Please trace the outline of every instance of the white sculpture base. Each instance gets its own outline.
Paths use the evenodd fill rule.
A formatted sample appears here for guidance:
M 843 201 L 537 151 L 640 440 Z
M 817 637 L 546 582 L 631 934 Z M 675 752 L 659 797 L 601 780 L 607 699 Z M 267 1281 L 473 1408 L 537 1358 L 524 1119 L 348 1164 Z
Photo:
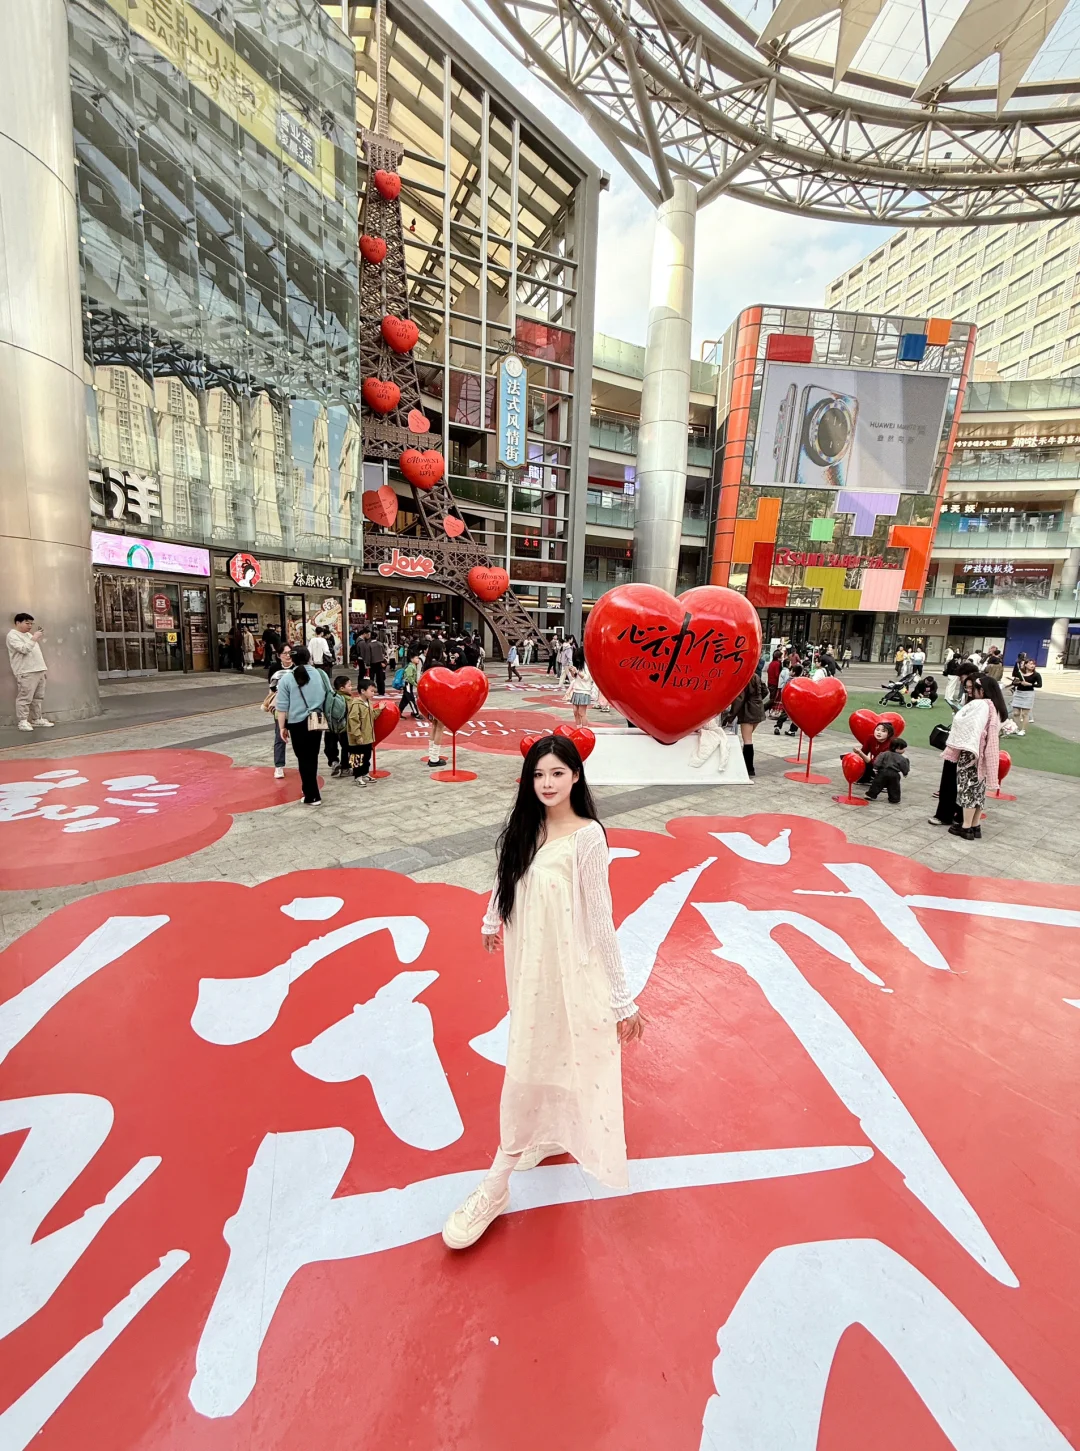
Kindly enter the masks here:
M 696 733 L 669 746 L 660 743 L 638 730 L 601 728 L 596 731 L 596 745 L 585 766 L 589 785 L 729 785 L 750 784 L 741 749 L 741 741 L 736 737 L 726 736 L 727 758 L 721 770 L 716 750 L 700 767 L 690 764 L 697 747 L 698 738 Z

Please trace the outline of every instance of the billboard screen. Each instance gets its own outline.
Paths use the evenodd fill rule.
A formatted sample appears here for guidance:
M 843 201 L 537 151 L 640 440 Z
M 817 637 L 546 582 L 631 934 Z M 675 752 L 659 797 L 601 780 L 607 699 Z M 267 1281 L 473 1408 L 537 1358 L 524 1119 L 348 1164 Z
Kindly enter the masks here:
M 803 364 L 765 364 L 751 482 L 762 485 L 888 493 L 927 494 L 931 489 L 950 383 L 947 375 L 916 372 L 861 370 Z

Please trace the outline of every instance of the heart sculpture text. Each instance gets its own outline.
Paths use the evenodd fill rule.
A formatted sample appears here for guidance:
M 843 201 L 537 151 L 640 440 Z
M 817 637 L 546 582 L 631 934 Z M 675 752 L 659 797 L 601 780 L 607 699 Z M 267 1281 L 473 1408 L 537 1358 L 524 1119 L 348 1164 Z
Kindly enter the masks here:
M 365 234 L 359 240 L 359 249 L 363 258 L 372 265 L 381 265 L 387 254 L 387 244 L 384 238 Z
M 373 411 L 380 414 L 388 414 L 399 406 L 401 398 L 400 388 L 391 381 L 373 377 L 363 379 L 362 394 L 364 400 Z
M 509 577 L 505 569 L 495 566 L 475 566 L 468 571 L 467 580 L 470 589 L 478 599 L 490 603 L 502 597 L 509 589 Z
M 853 784 L 861 778 L 866 768 L 866 763 L 864 759 L 859 753 L 853 751 L 847 753 L 842 757 L 841 764 L 844 776 L 849 784 Z
M 395 731 L 400 721 L 400 710 L 398 704 L 391 702 L 383 702 L 374 720 L 374 742 L 376 746 L 380 744 Z
M 577 749 L 583 763 L 590 756 L 596 744 L 596 734 L 588 727 L 562 723 L 555 728 L 554 734 L 571 740 Z
M 414 348 L 418 340 L 419 334 L 417 325 L 410 319 L 401 318 L 391 315 L 387 315 L 382 318 L 380 326 L 382 336 L 393 351 L 400 354 L 406 354 Z
M 761 625 L 756 611 L 743 594 L 721 587 L 703 585 L 676 598 L 654 585 L 620 585 L 602 595 L 589 616 L 584 638 L 585 653 L 595 683 L 614 708 L 664 745 L 674 743 L 720 713 L 737 697 L 757 668 L 761 646 Z
M 903 717 L 893 712 L 879 714 L 869 709 L 863 708 L 852 712 L 848 722 L 850 730 L 863 750 L 870 750 L 874 731 L 878 724 L 885 723 L 892 725 L 895 735 L 902 735 L 905 723 Z
M 414 408 L 409 411 L 407 419 L 407 425 L 410 432 L 418 434 L 424 434 L 429 432 L 431 426 L 430 421 L 420 410 Z
M 486 675 L 475 667 L 464 667 L 456 671 L 441 667 L 434 667 L 421 676 L 418 686 L 418 700 L 422 712 L 442 724 L 452 732 L 457 732 L 471 719 L 482 706 L 487 697 L 489 687 Z
M 396 492 L 386 484 L 375 490 L 368 490 L 363 493 L 362 508 L 364 517 L 374 524 L 384 528 L 392 528 L 396 521 L 399 507 L 399 501 Z
M 396 200 L 400 194 L 402 184 L 400 174 L 379 169 L 373 173 L 373 181 L 377 191 L 386 200 Z
M 815 737 L 839 715 L 847 701 L 847 690 L 843 683 L 835 677 L 817 681 L 804 677 L 796 677 L 788 682 L 782 693 L 782 705 L 792 722 L 809 737 Z
M 445 469 L 445 462 L 442 454 L 437 450 L 422 450 L 409 448 L 403 451 L 399 459 L 399 466 L 404 477 L 415 487 L 425 492 L 430 490 L 442 479 Z
M 442 519 L 444 531 L 449 538 L 457 538 L 464 532 L 465 524 L 463 520 L 454 515 L 447 515 Z

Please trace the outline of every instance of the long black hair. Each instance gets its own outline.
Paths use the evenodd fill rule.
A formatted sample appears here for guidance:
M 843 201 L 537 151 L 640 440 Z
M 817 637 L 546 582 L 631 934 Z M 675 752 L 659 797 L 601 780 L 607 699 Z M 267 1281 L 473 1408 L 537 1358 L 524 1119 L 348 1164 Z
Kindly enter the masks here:
M 496 899 L 500 917 L 507 923 L 512 917 L 517 885 L 530 866 L 540 845 L 547 811 L 535 790 L 535 775 L 539 762 L 547 755 L 553 755 L 578 776 L 570 792 L 570 803 L 575 814 L 582 819 L 599 821 L 597 810 L 585 778 L 582 760 L 572 740 L 565 736 L 545 735 L 533 744 L 523 763 L 517 797 L 497 844 L 498 865 L 497 870 Z
M 1008 717 L 1008 711 L 998 682 L 990 676 L 984 673 L 979 673 L 975 678 L 977 686 L 983 698 L 988 699 L 996 710 L 1000 721 L 1004 722 Z
M 441 640 L 433 638 L 428 645 L 425 658 L 424 671 L 446 663 L 446 654 L 444 646 Z
M 310 674 L 305 667 L 310 663 L 310 653 L 306 646 L 298 645 L 292 648 L 293 676 L 298 686 L 302 688 L 310 681 Z

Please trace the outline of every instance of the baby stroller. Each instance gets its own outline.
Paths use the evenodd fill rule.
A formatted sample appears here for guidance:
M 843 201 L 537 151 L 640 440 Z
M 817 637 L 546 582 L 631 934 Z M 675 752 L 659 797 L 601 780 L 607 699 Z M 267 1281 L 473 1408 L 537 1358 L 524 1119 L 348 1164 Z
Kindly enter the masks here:
M 907 696 L 907 681 L 893 680 L 883 684 L 883 693 L 878 704 L 882 706 L 894 704 L 906 709 L 909 703 Z

